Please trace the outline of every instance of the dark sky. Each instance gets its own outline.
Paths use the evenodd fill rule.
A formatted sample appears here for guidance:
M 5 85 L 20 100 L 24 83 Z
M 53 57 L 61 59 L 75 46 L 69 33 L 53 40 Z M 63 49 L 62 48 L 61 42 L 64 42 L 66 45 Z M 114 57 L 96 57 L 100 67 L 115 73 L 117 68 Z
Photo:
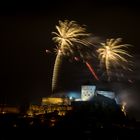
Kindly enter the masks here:
M 47 55 L 45 51 L 47 49 L 53 51 L 55 45 L 52 40 L 52 36 L 51 32 L 55 30 L 55 25 L 58 24 L 58 20 L 74 20 L 81 24 L 87 25 L 87 30 L 100 38 L 113 38 L 122 37 L 124 42 L 134 45 L 130 50 L 130 53 L 134 56 L 133 61 L 134 61 L 133 72 L 127 76 L 134 82 L 129 84 L 127 81 L 120 81 L 116 80 L 112 81 L 112 84 L 108 83 L 104 80 L 97 83 L 83 64 L 66 62 L 63 65 L 62 77 L 60 85 L 62 89 L 75 91 L 80 89 L 80 85 L 85 83 L 88 81 L 92 81 L 100 87 L 98 88 L 110 87 L 114 89 L 121 98 L 126 99 L 130 102 L 130 109 L 132 113 L 135 116 L 140 118 L 140 106 L 138 103 L 140 100 L 139 90 L 140 72 L 140 67 L 139 63 L 140 59 L 140 45 L 139 41 L 140 25 L 140 15 L 139 17 L 140 8 L 139 4 L 135 0 L 127 2 L 123 2 L 118 0 L 76 0 L 66 1 L 60 0 L 59 2 L 55 0 L 47 0 L 47 2 L 28 2 L 24 1 L 16 2 L 11 1 L 10 3 L 2 2 L 0 5 L 0 33 L 1 63 L 0 78 L 1 82 L 0 99 L 1 104 L 5 101 L 10 104 L 21 104 L 25 102 L 32 101 L 32 102 L 42 100 L 40 98 L 51 94 L 51 82 L 53 67 L 56 55 L 52 54 Z M 97 73 L 100 77 L 101 72 Z M 96 64 L 94 68 L 97 68 Z

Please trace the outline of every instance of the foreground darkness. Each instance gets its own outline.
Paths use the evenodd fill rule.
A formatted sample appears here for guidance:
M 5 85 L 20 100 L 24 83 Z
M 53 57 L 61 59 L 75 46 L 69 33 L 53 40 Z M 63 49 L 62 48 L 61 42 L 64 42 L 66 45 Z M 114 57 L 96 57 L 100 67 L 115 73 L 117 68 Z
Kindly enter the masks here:
M 58 115 L 58 111 L 55 111 L 51 113 L 47 113 L 38 115 L 34 115 L 33 117 L 29 116 L 25 113 L 27 111 L 23 109 L 22 109 L 20 113 L 21 114 L 0 114 L 0 127 L 2 131 L 3 132 L 7 134 L 2 136 L 3 140 L 8 138 L 10 133 L 12 134 L 12 138 L 19 138 L 21 137 L 27 139 L 27 137 L 32 138 L 38 138 L 36 137 L 42 138 L 53 139 L 57 138 L 58 139 L 76 139 L 78 138 L 87 140 L 90 139 L 98 139 L 102 138 L 112 140 L 120 139 L 125 138 L 125 139 L 130 138 L 135 139 L 140 137 L 139 133 L 138 133 L 140 129 L 140 122 L 138 122 L 134 119 L 131 119 L 122 112 L 120 106 L 115 103 L 115 101 L 101 96 L 96 96 L 92 101 L 88 102 L 72 102 L 71 106 L 72 106 L 73 110 L 67 111 L 65 116 L 60 116 Z M 17 133 L 22 134 L 19 136 L 16 134 Z

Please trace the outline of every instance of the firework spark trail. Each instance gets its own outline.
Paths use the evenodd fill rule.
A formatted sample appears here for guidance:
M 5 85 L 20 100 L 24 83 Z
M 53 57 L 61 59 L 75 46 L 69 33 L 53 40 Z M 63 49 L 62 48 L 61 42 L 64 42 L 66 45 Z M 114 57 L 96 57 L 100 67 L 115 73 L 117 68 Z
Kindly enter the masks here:
M 101 43 L 101 46 L 103 46 L 96 51 L 99 53 L 99 57 L 101 65 L 104 65 L 106 69 L 107 75 L 110 78 L 111 67 L 113 66 L 114 68 L 118 66 L 122 67 L 123 69 L 127 69 L 126 68 L 124 64 L 127 64 L 129 61 L 124 57 L 131 57 L 133 56 L 129 55 L 127 51 L 121 48 L 125 48 L 131 45 L 129 44 L 120 44 L 122 39 L 120 38 L 116 38 L 118 39 L 106 39 L 108 40 L 104 43 Z
M 53 72 L 52 85 L 52 89 L 55 89 L 56 84 L 57 85 L 59 74 L 60 69 L 62 62 L 63 57 L 60 51 L 59 51 L 56 57 L 56 58 L 54 66 L 55 68 Z M 57 80 L 56 81 L 56 79 L 57 79 Z
M 79 25 L 74 21 L 70 21 L 66 20 L 64 22 L 60 21 L 59 22 L 59 26 L 56 26 L 56 28 L 57 32 L 51 32 L 56 36 L 51 39 L 56 43 L 57 43 L 58 48 L 57 57 L 56 57 L 54 66 L 52 82 L 52 91 L 54 91 L 56 87 L 58 82 L 58 78 L 60 66 L 62 60 L 61 58 L 66 55 L 67 56 L 74 56 L 76 48 L 80 52 L 76 51 L 81 55 L 82 53 L 82 49 L 80 51 L 79 46 L 80 45 L 81 45 L 80 48 L 86 47 L 91 46 L 89 45 L 93 44 L 84 37 L 87 37 L 91 35 L 88 33 L 86 33 L 86 28 Z
M 86 65 L 95 78 L 95 79 L 99 81 L 99 79 L 94 70 L 88 62 L 84 62 L 86 63 Z
M 127 106 L 126 102 L 123 102 L 122 104 L 122 108 L 121 109 L 125 116 L 126 116 L 126 104 Z

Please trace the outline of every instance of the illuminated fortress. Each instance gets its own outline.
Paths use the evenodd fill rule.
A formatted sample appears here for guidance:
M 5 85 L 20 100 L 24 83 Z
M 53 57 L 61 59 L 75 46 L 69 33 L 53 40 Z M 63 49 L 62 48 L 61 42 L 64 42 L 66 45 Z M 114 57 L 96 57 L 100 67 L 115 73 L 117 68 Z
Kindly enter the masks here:
M 78 108 L 83 105 L 88 103 L 89 101 L 89 104 L 100 104 L 104 106 L 105 106 L 105 104 L 109 107 L 111 103 L 112 105 L 110 106 L 117 104 L 117 99 L 116 101 L 115 93 L 111 91 L 96 90 L 96 86 L 94 85 L 82 85 L 81 88 L 81 93 L 75 92 L 64 92 L 51 95 L 53 96 L 47 97 L 42 98 L 41 106 L 33 106 L 35 105 L 30 106 L 29 111 L 28 109 L 28 114 L 30 115 L 37 114 L 41 114 L 46 112 L 49 113 L 53 112 L 57 110 L 59 115 L 65 115 L 67 111 L 73 110 L 73 108 L 78 107 Z
M 81 88 L 81 94 L 79 95 L 78 93 L 74 92 L 61 93 L 53 95 L 52 97 L 46 97 L 42 98 L 42 105 L 51 104 L 56 104 L 60 105 L 61 104 L 70 105 L 71 103 L 71 101 L 89 101 L 93 99 L 95 97 L 93 96 L 100 95 L 101 95 L 110 99 L 116 100 L 115 95 L 115 93 L 111 91 L 96 90 L 96 86 L 94 85 L 82 85 Z

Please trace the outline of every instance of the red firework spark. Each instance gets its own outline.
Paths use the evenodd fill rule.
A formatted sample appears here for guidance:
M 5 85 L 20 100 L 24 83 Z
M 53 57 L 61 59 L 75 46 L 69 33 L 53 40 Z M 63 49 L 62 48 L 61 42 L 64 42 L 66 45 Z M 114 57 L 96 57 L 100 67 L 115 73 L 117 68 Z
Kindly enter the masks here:
M 95 79 L 99 81 L 99 79 L 94 70 L 88 62 L 84 62 L 86 63 L 86 65 L 95 78 Z

